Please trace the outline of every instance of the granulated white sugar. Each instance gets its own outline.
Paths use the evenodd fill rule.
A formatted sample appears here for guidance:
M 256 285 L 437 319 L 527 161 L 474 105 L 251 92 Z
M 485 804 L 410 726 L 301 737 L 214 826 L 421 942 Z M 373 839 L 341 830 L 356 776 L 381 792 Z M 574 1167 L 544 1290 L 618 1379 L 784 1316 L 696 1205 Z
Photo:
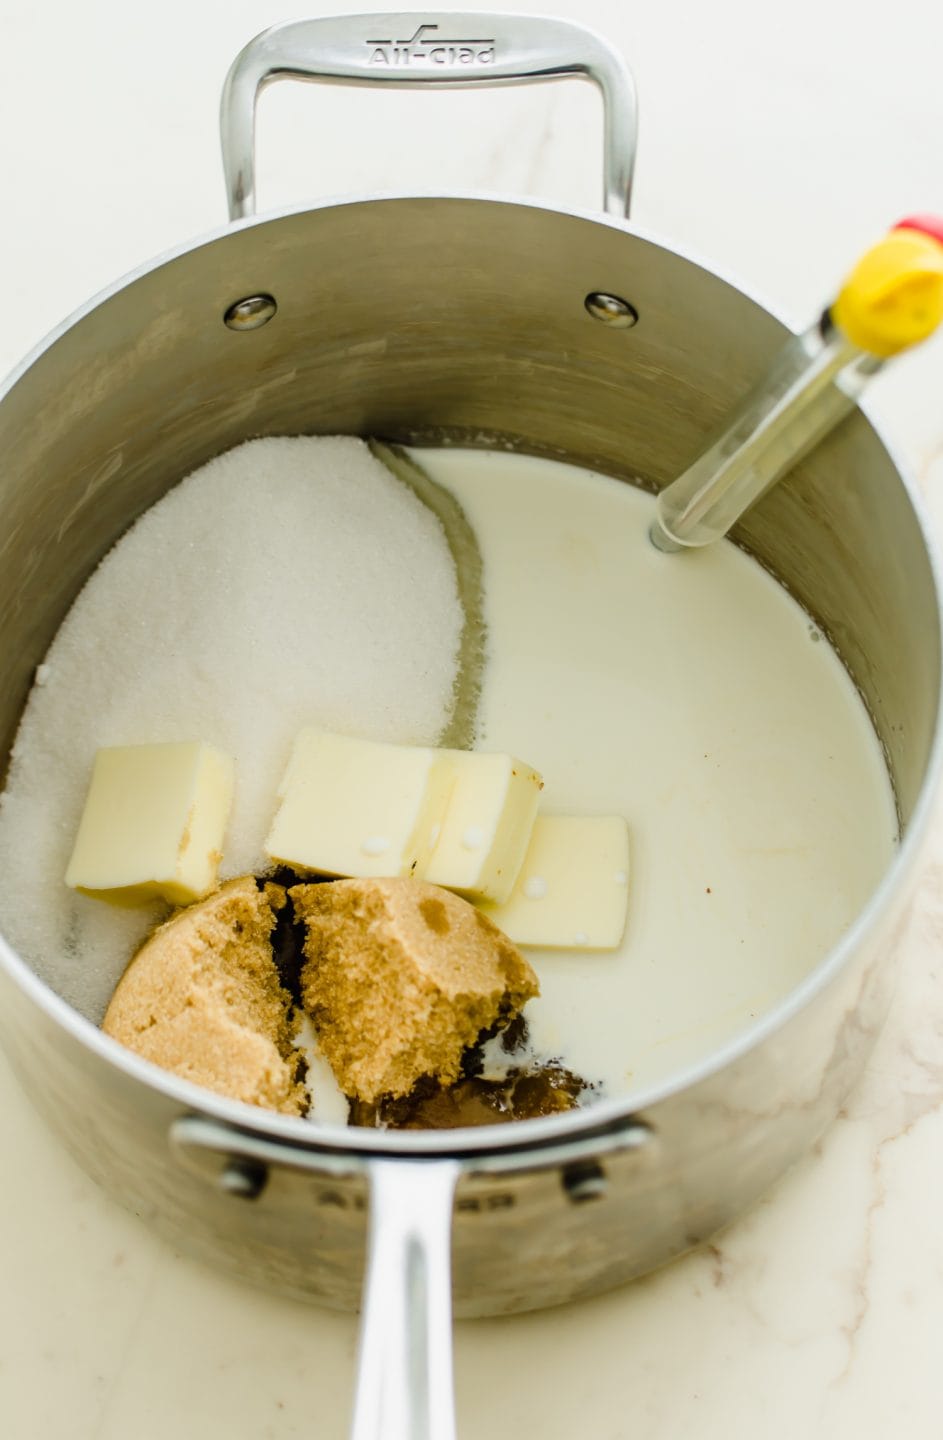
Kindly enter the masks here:
M 438 518 L 356 439 L 295 437 L 250 441 L 198 469 L 145 514 L 116 545 L 83 589 L 44 660 L 22 721 L 0 810 L 0 921 L 6 936 L 60 994 L 97 1021 L 134 946 L 161 912 L 153 908 L 121 911 L 66 890 L 63 880 L 97 747 L 190 739 L 209 742 L 235 756 L 236 795 L 222 870 L 224 878 L 265 867 L 262 845 L 271 819 L 276 787 L 298 728 L 307 724 L 398 743 L 436 743 L 450 721 L 463 620 L 451 550 Z

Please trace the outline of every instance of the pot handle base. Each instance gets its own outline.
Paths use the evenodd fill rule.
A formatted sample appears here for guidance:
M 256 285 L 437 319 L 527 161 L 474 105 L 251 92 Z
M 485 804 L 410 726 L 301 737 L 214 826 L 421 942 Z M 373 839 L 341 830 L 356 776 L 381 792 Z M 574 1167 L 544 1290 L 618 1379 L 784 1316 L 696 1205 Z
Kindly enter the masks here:
M 364 85 L 441 88 L 504 84 L 572 77 L 590 79 L 602 93 L 604 113 L 604 210 L 620 220 L 628 216 L 637 138 L 637 102 L 633 76 L 619 52 L 595 32 L 567 20 L 488 13 L 407 13 L 354 15 L 283 22 L 255 36 L 238 55 L 228 73 L 221 96 L 220 123 L 223 162 L 230 217 L 233 221 L 255 214 L 255 107 L 258 94 L 267 83 L 286 78 Z
M 369 1165 L 370 1196 L 368 1254 L 360 1334 L 358 1372 L 351 1440 L 456 1440 L 452 1364 L 451 1233 L 453 1198 L 462 1165 L 453 1160 L 378 1160 Z

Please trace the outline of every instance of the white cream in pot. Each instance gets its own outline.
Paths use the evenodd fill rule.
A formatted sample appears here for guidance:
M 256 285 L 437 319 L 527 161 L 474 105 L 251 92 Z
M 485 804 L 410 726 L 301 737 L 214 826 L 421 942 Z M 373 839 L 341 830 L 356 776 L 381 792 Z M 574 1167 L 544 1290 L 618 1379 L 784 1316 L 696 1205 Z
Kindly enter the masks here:
M 891 860 L 898 832 L 893 796 L 881 750 L 860 696 L 832 650 L 799 606 L 754 562 L 727 541 L 701 553 L 663 556 L 647 540 L 654 500 L 632 487 L 555 462 L 497 453 L 422 449 L 414 457 L 463 504 L 483 551 L 488 639 L 479 744 L 524 755 L 545 775 L 545 810 L 625 814 L 632 833 L 629 920 L 623 945 L 613 954 L 530 951 L 543 992 L 528 1008 L 535 1045 L 616 1092 L 641 1088 L 694 1062 L 776 1003 L 819 961 L 860 910 Z

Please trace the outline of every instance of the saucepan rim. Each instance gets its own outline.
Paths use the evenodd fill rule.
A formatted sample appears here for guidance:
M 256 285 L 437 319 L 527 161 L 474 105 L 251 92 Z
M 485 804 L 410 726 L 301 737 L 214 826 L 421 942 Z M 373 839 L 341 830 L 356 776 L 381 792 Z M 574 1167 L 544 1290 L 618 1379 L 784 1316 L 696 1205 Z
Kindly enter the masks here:
M 699 1061 L 638 1092 L 598 1100 L 588 1107 L 553 1116 L 500 1125 L 440 1131 L 387 1131 L 335 1126 L 283 1115 L 222 1097 L 169 1073 L 139 1057 L 106 1034 L 45 984 L 0 933 L 0 963 L 25 995 L 80 1044 L 130 1078 L 156 1090 L 185 1111 L 211 1117 L 235 1130 L 258 1134 L 307 1151 L 336 1151 L 363 1156 L 461 1157 L 529 1149 L 599 1131 L 603 1149 L 605 1133 L 729 1068 L 785 1025 L 834 980 L 907 883 L 929 827 L 943 761 L 943 685 L 941 681 L 929 755 L 913 814 L 892 862 L 852 924 L 827 954 L 776 1006 Z M 664 249 L 726 283 L 791 330 L 779 309 L 728 273 L 646 227 L 588 210 L 507 195 L 421 191 L 368 193 L 325 198 L 224 225 L 170 249 L 129 272 L 86 301 L 43 338 L 12 371 L 0 388 L 0 404 L 39 359 L 62 337 L 126 287 L 172 262 L 243 229 L 274 224 L 290 217 L 333 208 L 412 200 L 482 203 L 544 211 L 610 228 Z M 943 613 L 943 573 L 923 504 L 908 467 L 863 405 L 859 405 L 876 438 L 895 467 L 918 523 L 934 584 L 938 611 Z

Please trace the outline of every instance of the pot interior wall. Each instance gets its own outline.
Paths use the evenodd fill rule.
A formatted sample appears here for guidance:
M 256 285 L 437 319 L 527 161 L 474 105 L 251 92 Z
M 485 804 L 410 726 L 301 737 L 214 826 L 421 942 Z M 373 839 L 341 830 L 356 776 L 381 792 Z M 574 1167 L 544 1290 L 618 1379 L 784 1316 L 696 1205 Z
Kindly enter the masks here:
M 79 588 L 99 559 L 136 516 L 191 469 L 250 436 L 285 433 L 356 433 L 398 440 L 452 438 L 479 444 L 498 439 L 659 487 L 688 463 L 726 410 L 764 366 L 783 334 L 777 322 L 738 291 L 687 260 L 605 222 L 504 202 L 414 198 L 341 204 L 252 224 L 190 250 L 120 289 L 47 348 L 0 403 L 3 528 L 0 552 L 0 620 L 7 682 L 0 706 L 0 753 L 7 754 L 35 667 Z M 917 518 L 891 460 L 863 417 L 856 415 L 745 519 L 737 537 L 780 577 L 830 635 L 867 701 L 887 752 L 904 822 L 912 811 L 927 764 L 939 691 L 940 640 L 934 580 Z M 279 313 L 259 331 L 233 333 L 221 318 L 232 302 L 261 291 L 275 295 Z M 622 295 L 641 316 L 633 330 L 612 329 L 589 316 L 583 298 L 595 289 Z

